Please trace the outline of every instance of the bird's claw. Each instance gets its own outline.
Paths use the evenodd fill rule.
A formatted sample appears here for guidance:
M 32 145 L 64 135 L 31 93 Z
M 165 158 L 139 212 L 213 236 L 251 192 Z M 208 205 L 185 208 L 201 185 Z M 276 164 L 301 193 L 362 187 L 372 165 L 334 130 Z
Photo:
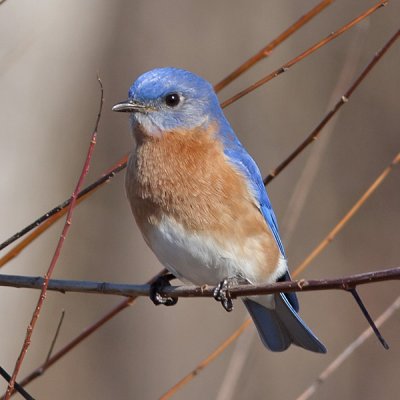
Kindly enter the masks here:
M 229 292 L 230 283 L 229 279 L 223 279 L 225 280 L 221 281 L 215 289 L 213 294 L 215 299 L 216 300 L 220 302 L 225 310 L 229 312 L 233 310 L 233 303 L 230 291 Z
M 152 301 L 156 306 L 162 304 L 166 306 L 173 306 L 178 302 L 178 298 L 167 297 L 163 297 L 160 293 L 165 287 L 170 286 L 170 280 L 175 279 L 175 276 L 172 274 L 168 274 L 158 277 L 150 286 L 150 292 L 149 296 Z

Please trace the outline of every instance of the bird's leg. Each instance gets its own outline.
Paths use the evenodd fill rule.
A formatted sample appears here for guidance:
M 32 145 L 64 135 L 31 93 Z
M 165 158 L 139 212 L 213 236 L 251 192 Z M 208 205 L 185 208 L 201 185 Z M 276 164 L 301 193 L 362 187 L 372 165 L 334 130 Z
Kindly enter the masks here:
M 230 278 L 226 278 L 218 284 L 213 293 L 215 300 L 216 300 L 221 303 L 224 309 L 229 312 L 233 310 L 233 304 L 231 295 L 229 289 L 231 285 L 232 281 L 232 279 Z
M 162 304 L 166 306 L 173 306 L 178 302 L 178 298 L 163 297 L 160 293 L 165 287 L 170 286 L 170 281 L 176 278 L 172 273 L 168 273 L 161 276 L 156 279 L 150 286 L 150 294 L 149 296 L 155 305 L 159 305 Z

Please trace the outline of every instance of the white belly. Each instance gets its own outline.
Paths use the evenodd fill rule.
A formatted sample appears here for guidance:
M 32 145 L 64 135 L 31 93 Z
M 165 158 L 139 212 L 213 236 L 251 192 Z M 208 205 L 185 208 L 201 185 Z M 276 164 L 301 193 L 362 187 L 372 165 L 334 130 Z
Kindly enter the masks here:
M 198 285 L 207 284 L 214 285 L 226 278 L 241 276 L 252 282 L 253 271 L 259 268 L 258 261 L 253 249 L 252 243 L 247 243 L 248 250 L 244 241 L 240 243 L 232 238 L 226 238 L 226 245 L 222 246 L 210 234 L 202 233 L 191 233 L 186 230 L 172 218 L 164 216 L 157 226 L 152 225 L 145 236 L 149 245 L 161 263 L 177 277 Z M 286 262 L 282 257 L 274 274 L 267 280 L 272 282 L 286 270 Z

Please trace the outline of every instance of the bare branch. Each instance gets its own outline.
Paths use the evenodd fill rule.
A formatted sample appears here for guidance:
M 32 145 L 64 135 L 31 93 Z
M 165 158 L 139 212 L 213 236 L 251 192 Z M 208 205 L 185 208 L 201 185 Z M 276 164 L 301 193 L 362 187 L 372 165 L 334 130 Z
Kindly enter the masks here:
M 25 386 L 35 379 L 40 376 L 50 367 L 65 355 L 68 353 L 93 333 L 122 311 L 133 304 L 137 297 L 129 297 L 121 302 L 98 320 L 89 326 L 85 328 L 82 332 L 53 355 L 41 365 L 20 381 L 20 386 Z M 165 269 L 151 279 L 146 283 L 150 284 L 156 280 L 161 275 L 167 271 Z
M 252 321 L 249 317 L 236 331 L 232 334 L 220 345 L 208 356 L 201 362 L 188 374 L 184 377 L 166 392 L 160 397 L 160 400 L 165 400 L 169 398 L 182 387 L 192 380 L 195 377 L 216 358 L 224 351 L 250 326 Z
M 102 82 L 98 76 L 98 80 L 100 87 L 100 104 L 99 109 L 87 154 L 82 171 L 72 195 L 65 223 L 52 259 L 47 271 L 42 282 L 40 295 L 29 324 L 27 328 L 25 339 L 14 368 L 12 376 L 9 382 L 5 396 L 5 400 L 9 399 L 14 390 L 14 386 L 18 374 L 28 349 L 31 343 L 31 338 L 45 300 L 49 281 L 57 263 L 67 235 L 69 231 L 71 224 L 73 212 L 77 201 L 77 197 L 89 169 L 91 159 L 96 142 L 97 133 L 104 101 L 104 96 Z
M 289 156 L 264 179 L 264 184 L 268 184 L 273 179 L 305 149 L 309 145 L 317 139 L 322 130 L 343 105 L 347 103 L 350 97 L 372 69 L 399 37 L 400 35 L 400 30 L 398 30 L 374 56 L 372 60 L 367 65 L 351 86 L 334 106 L 326 115 L 318 125 L 300 145 Z
M 373 6 L 348 23 L 344 25 L 336 31 L 331 33 L 326 37 L 315 44 L 297 56 L 286 63 L 282 66 L 266 76 L 230 98 L 224 101 L 221 105 L 224 108 L 263 85 L 269 81 L 287 71 L 288 69 L 331 41 L 353 27 L 378 9 L 386 5 L 389 2 L 385 0 L 381 0 Z
M 391 162 L 368 188 L 362 196 L 357 201 L 345 215 L 328 234 L 314 249 L 301 264 L 294 269 L 292 276 L 295 277 L 299 275 L 325 248 L 329 244 L 330 244 L 347 223 L 358 211 L 365 202 L 371 196 L 387 177 L 396 165 L 400 164 L 400 154 L 399 152 Z
M 344 361 L 348 358 L 373 334 L 373 329 L 370 327 L 364 331 L 338 355 L 318 377 L 296 400 L 307 400 L 315 393 L 320 385 L 324 383 L 327 378 L 342 365 Z M 376 327 L 381 327 L 400 307 L 400 296 L 375 320 Z
M 214 86 L 215 91 L 218 92 L 224 88 L 229 84 L 264 58 L 268 57 L 277 46 L 296 32 L 314 17 L 324 10 L 328 6 L 334 1 L 332 0 L 323 0 L 301 17 L 281 34 L 258 52 L 247 60 L 221 81 Z
M 377 282 L 400 279 L 400 267 L 364 273 L 340 278 L 313 280 L 300 280 L 280 282 L 269 284 L 251 285 L 249 284 L 233 286 L 230 290 L 232 298 L 255 295 L 268 294 L 280 292 L 297 292 L 338 289 L 347 291 L 359 285 Z M 71 292 L 126 296 L 128 297 L 145 296 L 149 296 L 150 284 L 144 284 L 135 285 L 129 284 L 120 284 L 105 282 L 64 280 L 50 280 L 48 286 L 48 290 L 57 291 L 64 293 Z M 189 285 L 167 287 L 160 292 L 164 297 L 213 297 L 215 286 L 211 286 L 205 285 L 200 287 Z M 40 289 L 44 283 L 44 278 L 40 277 L 17 276 L 11 275 L 0 275 L 0 286 L 4 286 L 20 288 Z

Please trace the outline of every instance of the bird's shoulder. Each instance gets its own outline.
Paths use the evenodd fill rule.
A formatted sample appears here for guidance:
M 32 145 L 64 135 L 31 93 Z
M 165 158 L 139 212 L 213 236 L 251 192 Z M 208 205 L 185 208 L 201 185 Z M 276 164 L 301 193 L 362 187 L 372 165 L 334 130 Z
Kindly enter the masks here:
M 283 256 L 285 256 L 285 252 L 279 233 L 278 223 L 265 187 L 263 181 L 259 168 L 254 160 L 241 143 L 231 128 L 228 126 L 221 129 L 220 136 L 224 146 L 224 153 L 228 159 L 245 177 L 256 201 L 257 205 L 264 217 L 267 224 L 271 230 Z

